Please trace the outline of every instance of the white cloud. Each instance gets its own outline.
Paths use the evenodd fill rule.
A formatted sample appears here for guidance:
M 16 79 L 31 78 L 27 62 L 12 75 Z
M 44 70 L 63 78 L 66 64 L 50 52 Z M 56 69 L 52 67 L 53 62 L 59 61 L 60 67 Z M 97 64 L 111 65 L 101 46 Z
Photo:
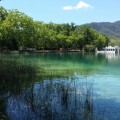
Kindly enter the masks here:
M 72 10 L 74 8 L 71 6 L 66 6 L 62 8 L 65 10 Z
M 85 9 L 94 8 L 92 6 L 82 1 L 79 1 L 77 5 L 73 6 L 65 6 L 64 5 L 63 10 L 74 10 L 81 9 Z

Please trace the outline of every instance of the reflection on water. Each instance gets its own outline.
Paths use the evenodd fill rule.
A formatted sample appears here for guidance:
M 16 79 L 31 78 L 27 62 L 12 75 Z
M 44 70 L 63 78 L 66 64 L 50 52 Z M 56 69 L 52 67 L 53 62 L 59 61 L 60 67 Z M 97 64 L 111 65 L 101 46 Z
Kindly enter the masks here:
M 120 108 L 119 103 L 118 103 L 111 99 L 105 100 L 107 99 L 99 99 L 95 97 L 93 97 L 93 86 L 92 81 L 88 83 L 88 82 L 84 81 L 84 78 L 74 77 L 74 79 L 68 79 L 70 80 L 62 79 L 61 80 L 56 79 L 53 81 L 46 80 L 41 83 L 40 82 L 36 82 L 32 87 L 27 89 L 23 91 L 19 95 L 15 95 L 11 94 L 7 99 L 6 103 L 6 107 L 7 115 L 13 120 L 30 120 L 28 119 L 37 120 L 87 120 L 107 120 L 117 120 L 120 118 L 119 116 Z
M 72 119 L 79 120 L 88 120 L 86 119 L 92 120 L 97 116 L 93 115 L 92 90 L 92 86 L 82 82 L 82 79 L 80 83 L 80 81 L 76 79 L 76 81 L 72 79 L 73 80 L 69 80 L 61 79 L 61 82 L 60 80 L 56 80 L 52 81 L 46 80 L 45 81 L 41 83 L 37 82 L 30 88 L 29 88 L 24 91 L 18 96 L 11 95 L 7 100 L 7 112 L 9 117 L 13 120 L 25 120 L 29 119 L 36 120 L 74 120 Z
M 41 54 L 18 54 L 10 55 L 0 54 L 0 82 L 1 80 L 0 89 L 0 119 L 23 120 L 119 120 L 120 118 L 119 111 L 120 113 L 120 95 L 118 91 L 120 91 L 120 67 L 119 69 L 120 63 L 120 57 L 115 55 L 116 56 L 108 56 L 100 54 L 96 55 L 92 54 L 70 53 L 43 53 Z

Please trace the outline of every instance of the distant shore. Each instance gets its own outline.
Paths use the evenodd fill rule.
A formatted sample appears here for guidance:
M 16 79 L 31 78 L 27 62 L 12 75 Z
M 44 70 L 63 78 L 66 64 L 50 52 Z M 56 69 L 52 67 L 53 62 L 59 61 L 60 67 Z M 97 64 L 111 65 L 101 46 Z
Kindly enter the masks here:
M 45 53 L 58 52 L 84 52 L 80 50 L 76 50 L 72 49 L 73 50 L 19 50 L 21 51 L 17 50 L 12 50 L 14 51 L 10 50 L 4 51 L 0 51 L 0 53 L 9 53 L 13 54 L 22 53 L 28 52 L 29 53 Z

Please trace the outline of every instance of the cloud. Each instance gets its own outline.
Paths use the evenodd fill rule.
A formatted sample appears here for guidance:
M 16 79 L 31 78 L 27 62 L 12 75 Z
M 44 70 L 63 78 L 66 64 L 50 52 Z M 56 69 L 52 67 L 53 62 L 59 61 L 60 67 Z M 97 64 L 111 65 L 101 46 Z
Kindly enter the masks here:
M 67 6 L 63 7 L 63 10 L 72 10 L 73 8 L 73 6 Z
M 87 9 L 94 8 L 92 6 L 82 1 L 79 1 L 77 5 L 73 6 L 65 6 L 64 5 L 63 10 L 72 10 L 83 9 Z

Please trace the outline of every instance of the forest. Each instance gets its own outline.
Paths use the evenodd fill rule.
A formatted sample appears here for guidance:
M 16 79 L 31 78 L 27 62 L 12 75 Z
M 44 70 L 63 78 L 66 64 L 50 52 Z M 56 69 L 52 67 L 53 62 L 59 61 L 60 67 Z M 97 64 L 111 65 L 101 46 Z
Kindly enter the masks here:
M 96 47 L 100 50 L 103 47 L 108 45 L 109 41 L 108 37 L 99 33 L 93 29 L 89 26 L 85 26 L 79 27 L 81 28 L 76 27 L 75 23 L 63 23 L 59 24 L 50 22 L 49 23 L 45 23 L 41 21 L 36 21 L 32 18 L 24 13 L 21 12 L 17 10 L 8 10 L 3 7 L 0 7 L 0 50 L 5 50 L 3 49 L 12 50 L 19 50 L 20 45 L 23 49 L 30 48 L 34 48 L 38 50 L 58 50 L 62 48 L 63 49 L 68 50 L 73 49 L 77 49 L 87 51 L 94 51 Z

